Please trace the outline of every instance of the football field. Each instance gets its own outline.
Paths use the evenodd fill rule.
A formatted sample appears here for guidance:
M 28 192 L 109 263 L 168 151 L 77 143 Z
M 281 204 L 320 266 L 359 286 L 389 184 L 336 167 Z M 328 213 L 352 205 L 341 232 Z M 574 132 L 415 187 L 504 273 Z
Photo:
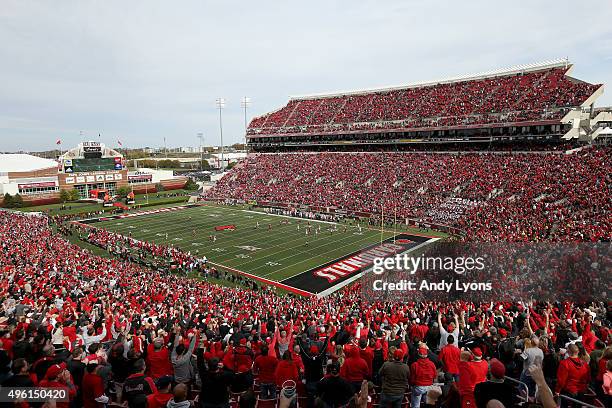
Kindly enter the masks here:
M 175 246 L 200 257 L 205 256 L 214 265 L 251 276 L 264 282 L 276 282 L 297 293 L 306 294 L 327 293 L 369 267 L 368 258 L 398 253 L 429 241 L 431 237 L 413 235 L 405 231 L 382 231 L 378 228 L 372 230 L 365 224 L 358 225 L 357 221 L 338 223 L 294 218 L 254 211 L 241 207 L 208 205 L 182 206 L 85 221 L 92 227 L 101 228 L 140 240 Z M 217 231 L 215 227 L 232 226 L 228 229 Z M 371 255 L 365 251 L 374 251 Z

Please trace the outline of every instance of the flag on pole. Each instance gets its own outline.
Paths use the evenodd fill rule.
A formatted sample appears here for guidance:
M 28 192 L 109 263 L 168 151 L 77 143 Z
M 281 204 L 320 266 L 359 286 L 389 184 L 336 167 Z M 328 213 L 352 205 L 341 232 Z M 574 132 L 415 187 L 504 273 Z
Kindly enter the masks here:
M 61 145 L 61 139 L 57 139 L 56 144 L 57 145 Z

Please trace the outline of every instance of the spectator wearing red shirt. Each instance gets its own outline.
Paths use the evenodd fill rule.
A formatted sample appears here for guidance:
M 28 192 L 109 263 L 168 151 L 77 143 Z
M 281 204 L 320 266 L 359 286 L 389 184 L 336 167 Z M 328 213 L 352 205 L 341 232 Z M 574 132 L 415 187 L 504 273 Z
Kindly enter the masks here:
M 239 345 L 232 347 L 225 355 L 223 361 L 223 366 L 237 373 L 243 373 L 251 370 L 253 362 L 253 353 L 247 346 L 247 342 L 246 338 L 239 339 Z
M 557 378 L 556 393 L 568 396 L 575 399 L 582 400 L 587 389 L 591 378 L 590 371 L 588 364 L 578 357 L 579 349 L 575 344 L 570 344 L 567 349 L 569 357 L 559 363 L 557 374 Z M 562 398 L 561 406 L 568 406 L 566 401 Z
M 487 381 L 487 375 L 489 370 L 489 366 L 487 362 L 482 359 L 483 355 L 482 350 L 477 346 L 472 352 L 474 360 L 472 363 L 474 376 L 474 385 L 483 382 Z
M 414 341 L 415 338 L 424 339 L 426 335 L 429 330 L 429 328 L 426 324 L 421 324 L 420 318 L 416 318 L 414 324 L 410 327 L 409 334 L 410 340 Z
M 276 399 L 276 393 L 275 372 L 279 362 L 277 358 L 268 355 L 268 346 L 264 345 L 261 349 L 261 353 L 254 361 L 254 372 L 259 375 L 258 377 L 260 385 L 260 395 L 262 399 Z M 285 353 L 289 352 L 288 349 Z
M 304 366 L 301 355 L 300 354 L 300 349 L 298 345 L 296 344 L 291 352 L 291 359 L 295 364 L 300 374 L 304 373 Z
M 146 363 L 150 377 L 155 380 L 164 376 L 171 375 L 173 374 L 173 370 L 168 349 L 163 343 L 163 338 L 159 337 L 154 339 L 152 343 L 147 346 L 147 350 Z
M 253 366 L 253 353 L 248 343 L 246 338 L 240 338 L 238 346 L 233 347 L 225 354 L 223 362 L 225 367 L 234 372 L 235 376 L 232 385 L 232 392 L 242 392 L 252 387 L 253 383 L 252 364 Z
M 359 342 L 359 351 L 360 357 L 366 361 L 368 368 L 368 377 L 372 379 L 372 364 L 374 357 L 373 348 L 369 347 L 366 339 L 362 338 Z
M 87 366 L 82 382 L 82 395 L 84 408 L 104 408 L 109 401 L 109 397 L 105 395 L 104 383 L 102 378 L 98 373 L 100 366 L 95 362 L 90 362 Z
M 299 382 L 299 372 L 298 367 L 293 358 L 293 353 L 288 350 L 283 354 L 282 358 L 276 367 L 275 374 L 275 381 L 276 385 L 280 387 L 286 380 L 291 380 L 297 383 Z
M 347 356 L 340 370 L 340 376 L 350 382 L 353 386 L 355 392 L 358 392 L 361 387 L 362 381 L 368 377 L 369 373 L 367 362 L 359 355 L 358 347 L 352 346 L 347 349 Z
M 172 376 L 164 376 L 159 378 L 157 382 L 157 392 L 154 393 L 147 396 L 147 408 L 165 408 L 169 400 L 173 398 L 173 394 L 171 393 L 172 383 Z
M 418 351 L 418 360 L 410 365 L 410 383 L 413 387 L 411 397 L 411 407 L 420 407 L 421 396 L 426 395 L 431 388 L 437 376 L 437 373 L 435 365 L 432 361 L 428 359 L 428 350 L 424 347 L 420 347 Z
M 443 347 L 440 351 L 438 357 L 443 366 L 444 372 L 450 374 L 454 377 L 455 381 L 459 381 L 459 365 L 461 352 L 459 348 L 454 344 L 454 340 L 455 340 L 453 335 L 449 335 L 447 339 L 447 345 Z
M 458 386 L 461 402 L 461 407 L 463 408 L 476 407 L 476 402 L 474 397 L 475 379 L 475 374 L 471 360 L 471 353 L 468 351 L 462 351 L 460 355 L 459 370 L 459 382 Z
M 64 323 L 65 325 L 62 330 L 63 334 L 63 336 L 68 337 L 70 343 L 74 343 L 76 341 L 77 335 L 76 325 L 76 321 L 72 320 L 70 320 Z
M 69 373 L 66 369 L 66 365 L 63 363 L 61 364 L 55 364 L 49 367 L 42 381 L 38 385 L 39 387 L 48 388 L 58 388 L 67 389 L 68 393 L 68 399 L 72 402 L 76 394 L 76 388 Z M 59 401 L 55 403 L 57 408 L 69 408 L 71 402 L 65 402 Z

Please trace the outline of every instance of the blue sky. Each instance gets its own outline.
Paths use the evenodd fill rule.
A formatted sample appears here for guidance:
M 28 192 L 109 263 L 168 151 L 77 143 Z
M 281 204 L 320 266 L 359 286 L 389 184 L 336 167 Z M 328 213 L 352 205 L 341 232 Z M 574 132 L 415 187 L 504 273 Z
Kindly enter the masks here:
M 480 72 L 520 64 L 567 57 L 575 64 L 573 75 L 588 82 L 612 84 L 612 1 L 592 0 L 577 8 L 575 2 L 566 0 L 518 2 L 466 1 L 362 1 L 318 0 L 300 1 L 134 1 L 1 0 L 0 23 L 0 151 L 42 150 L 54 147 L 60 137 L 65 148 L 80 142 L 79 130 L 84 130 L 84 139 L 96 139 L 100 132 L 103 142 L 114 146 L 119 138 L 125 147 L 162 146 L 166 136 L 168 146 L 196 146 L 198 132 L 204 132 L 206 144 L 219 144 L 219 129 L 215 98 L 225 97 L 224 142 L 229 143 L 243 140 L 243 115 L 239 100 L 245 95 L 252 99 L 249 118 L 285 105 L 289 96 L 394 85 Z M 610 90 L 599 100 L 599 105 L 612 105 Z

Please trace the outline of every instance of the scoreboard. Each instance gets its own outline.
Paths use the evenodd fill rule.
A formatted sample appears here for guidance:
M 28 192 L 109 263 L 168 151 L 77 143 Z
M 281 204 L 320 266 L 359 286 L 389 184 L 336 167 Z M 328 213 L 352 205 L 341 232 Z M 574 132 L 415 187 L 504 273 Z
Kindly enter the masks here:
M 121 170 L 123 169 L 121 157 L 112 157 L 108 158 L 93 158 L 71 159 L 65 159 L 63 164 L 65 173 L 76 173 L 98 171 L 104 171 Z

